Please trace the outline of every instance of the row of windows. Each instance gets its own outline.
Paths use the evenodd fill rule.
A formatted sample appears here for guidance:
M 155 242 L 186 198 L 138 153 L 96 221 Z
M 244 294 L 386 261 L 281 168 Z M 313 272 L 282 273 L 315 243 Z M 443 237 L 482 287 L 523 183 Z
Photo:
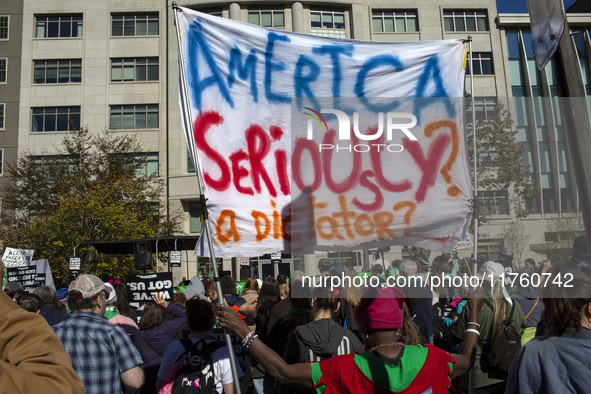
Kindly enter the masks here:
M 144 153 L 137 153 L 130 157 L 133 162 L 129 165 L 137 166 L 136 171 L 136 176 L 140 177 L 145 176 L 159 176 L 159 154 L 156 152 L 146 152 Z M 32 156 L 31 159 L 34 165 L 38 167 L 50 166 L 51 165 L 75 167 L 75 164 L 72 156 L 66 155 L 43 155 L 41 156 Z M 0 148 L 0 156 L 2 151 Z M 0 165 L 1 163 L 1 155 L 0 157 Z
M 159 120 L 158 105 L 155 104 L 151 105 L 118 105 L 110 106 L 110 129 L 116 130 L 123 129 L 154 129 L 159 127 Z M 32 132 L 44 132 L 67 131 L 77 128 L 80 124 L 80 106 L 73 106 L 71 107 L 48 107 L 32 108 Z M 0 125 L 4 125 L 4 104 L 0 104 Z
M 34 63 L 34 84 L 40 84 L 67 83 L 81 83 L 81 59 L 61 59 L 59 60 L 36 60 Z M 159 62 L 157 57 L 151 58 L 119 58 L 111 59 L 111 81 L 115 82 L 120 81 L 158 81 L 159 75 Z M 0 59 L 0 83 L 6 82 L 6 59 Z
M 35 38 L 62 38 L 83 37 L 83 14 L 69 14 L 65 15 L 35 15 Z M 111 33 L 112 37 L 128 36 L 146 36 L 159 34 L 159 13 L 143 13 L 139 14 L 111 14 Z M 417 10 L 374 10 L 372 14 L 373 31 L 377 33 L 400 32 L 415 32 L 419 31 Z M 443 10 L 444 30 L 448 32 L 477 32 L 489 30 L 488 18 L 486 10 Z M 345 12 L 337 10 L 310 10 L 312 34 L 321 34 L 323 29 L 330 36 L 341 36 L 345 29 Z M 261 26 L 281 29 L 285 28 L 284 10 L 272 8 L 268 9 L 257 8 L 249 10 L 247 22 Z M 8 39 L 8 16 L 0 16 L 0 39 Z
M 74 38 L 83 36 L 83 18 L 82 14 L 51 15 L 35 15 L 35 38 Z M 112 14 L 111 19 L 111 33 L 113 37 L 122 36 L 134 36 L 159 35 L 159 17 L 158 13 L 143 13 L 141 14 Z M 3 30 L 1 26 L 6 25 L 6 40 L 8 33 L 8 17 L 0 17 L 0 39 L 2 39 Z

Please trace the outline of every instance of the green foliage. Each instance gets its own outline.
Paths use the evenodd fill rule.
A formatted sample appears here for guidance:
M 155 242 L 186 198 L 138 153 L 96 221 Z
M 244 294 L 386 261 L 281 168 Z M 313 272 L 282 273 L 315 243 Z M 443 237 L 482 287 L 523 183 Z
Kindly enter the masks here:
M 533 198 L 537 195 L 538 189 L 532 182 L 530 170 L 530 165 L 526 164 L 523 159 L 525 150 L 523 144 L 517 141 L 517 131 L 514 127 L 510 112 L 499 101 L 495 107 L 494 114 L 490 114 L 486 119 L 482 118 L 476 118 L 476 149 L 478 153 L 478 190 L 499 190 L 508 192 L 510 208 L 518 219 L 525 217 L 530 213 L 525 207 L 525 200 Z M 473 158 L 473 141 L 471 119 L 469 119 L 466 126 L 468 147 L 471 161 Z M 479 214 L 479 224 L 487 223 L 486 213 L 481 210 Z M 467 114 L 471 113 L 468 108 Z
M 21 154 L 17 162 L 7 164 L 8 184 L 3 201 L 4 205 L 0 225 L 0 238 L 4 246 L 35 250 L 35 258 L 49 258 L 54 279 L 63 286 L 68 280 L 68 261 L 74 254 L 74 247 L 84 241 L 113 241 L 171 235 L 178 225 L 178 216 L 165 217 L 165 204 L 162 198 L 163 181 L 156 176 L 138 176 L 142 166 L 141 160 L 136 160 L 138 153 L 144 151 L 135 136 L 120 135 L 105 131 L 99 134 L 92 134 L 86 128 L 69 132 L 55 152 L 44 151 L 41 156 L 34 156 L 29 153 Z M 84 272 L 118 277 L 133 272 L 133 256 L 117 255 L 99 255 L 93 247 L 79 247 L 75 253 L 81 258 Z

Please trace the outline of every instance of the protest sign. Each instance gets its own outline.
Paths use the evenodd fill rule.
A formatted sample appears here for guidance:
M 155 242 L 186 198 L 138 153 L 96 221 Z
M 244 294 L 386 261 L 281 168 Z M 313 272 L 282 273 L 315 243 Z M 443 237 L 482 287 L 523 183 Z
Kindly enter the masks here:
M 181 7 L 179 14 L 181 72 L 187 82 L 187 90 L 181 90 L 185 130 L 191 156 L 199 161 L 207 197 L 213 244 L 218 257 L 257 256 L 278 251 L 299 252 L 341 250 L 397 244 L 451 251 L 467 230 L 472 192 L 464 135 L 463 106 L 466 44 L 461 40 L 451 40 L 407 43 L 387 43 L 340 40 L 273 30 L 203 14 Z M 198 255 L 208 256 L 207 241 L 202 235 L 197 250 Z M 302 200 L 305 214 L 293 211 Z M 339 149 L 348 157 L 338 158 Z
M 41 278 L 45 278 L 44 283 L 38 285 L 45 285 L 50 287 L 56 290 L 51 270 L 48 259 L 41 259 L 37 260 L 33 260 L 31 263 L 32 266 L 36 266 L 36 272 L 40 282 Z
M 23 286 L 25 291 L 28 291 L 32 288 L 36 286 L 37 268 L 34 264 L 33 266 L 16 267 L 12 267 L 6 268 L 7 272 L 7 276 L 8 283 L 15 282 L 19 283 Z
M 173 267 L 181 267 L 181 251 L 170 251 L 170 266 Z
M 5 267 L 21 267 L 30 265 L 33 257 L 34 250 L 17 249 L 13 248 L 7 247 L 4 252 L 2 259 Z
M 136 303 L 143 303 L 152 300 L 152 295 L 156 295 L 160 294 L 164 296 L 165 300 L 170 303 L 173 298 L 173 292 L 172 273 L 168 272 L 164 273 L 149 274 L 135 275 L 128 275 L 124 278 L 127 285 L 127 294 L 129 302 Z

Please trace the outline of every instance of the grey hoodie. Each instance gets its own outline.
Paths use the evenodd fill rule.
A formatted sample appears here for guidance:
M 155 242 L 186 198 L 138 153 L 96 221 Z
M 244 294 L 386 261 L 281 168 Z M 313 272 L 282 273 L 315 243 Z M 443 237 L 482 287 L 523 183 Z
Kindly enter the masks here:
M 364 348 L 361 342 L 353 332 L 340 326 L 332 319 L 327 318 L 311 322 L 305 325 L 297 327 L 289 336 L 284 358 L 288 364 L 324 360 L 337 355 L 349 354 L 355 352 L 363 352 Z
M 209 301 L 205 294 L 205 289 L 203 284 L 201 280 L 198 276 L 193 276 L 190 281 L 190 283 L 183 292 L 188 299 L 192 299 L 191 298 L 196 295 L 200 298 Z

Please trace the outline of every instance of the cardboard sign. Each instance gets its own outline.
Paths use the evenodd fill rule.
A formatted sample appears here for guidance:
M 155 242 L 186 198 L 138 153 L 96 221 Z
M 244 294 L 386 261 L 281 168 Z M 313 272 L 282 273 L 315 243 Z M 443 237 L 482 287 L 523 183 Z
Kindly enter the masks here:
M 3 263 L 6 268 L 13 267 L 25 267 L 30 265 L 32 261 L 34 250 L 16 249 L 7 247 L 4 252 L 2 259 Z
M 128 275 L 124 278 L 127 285 L 127 294 L 129 302 L 137 303 L 141 304 L 146 302 L 152 300 L 152 295 L 162 294 L 167 302 L 171 302 L 173 298 L 173 290 L 172 273 L 166 272 L 167 273 L 162 273 L 139 275 Z

